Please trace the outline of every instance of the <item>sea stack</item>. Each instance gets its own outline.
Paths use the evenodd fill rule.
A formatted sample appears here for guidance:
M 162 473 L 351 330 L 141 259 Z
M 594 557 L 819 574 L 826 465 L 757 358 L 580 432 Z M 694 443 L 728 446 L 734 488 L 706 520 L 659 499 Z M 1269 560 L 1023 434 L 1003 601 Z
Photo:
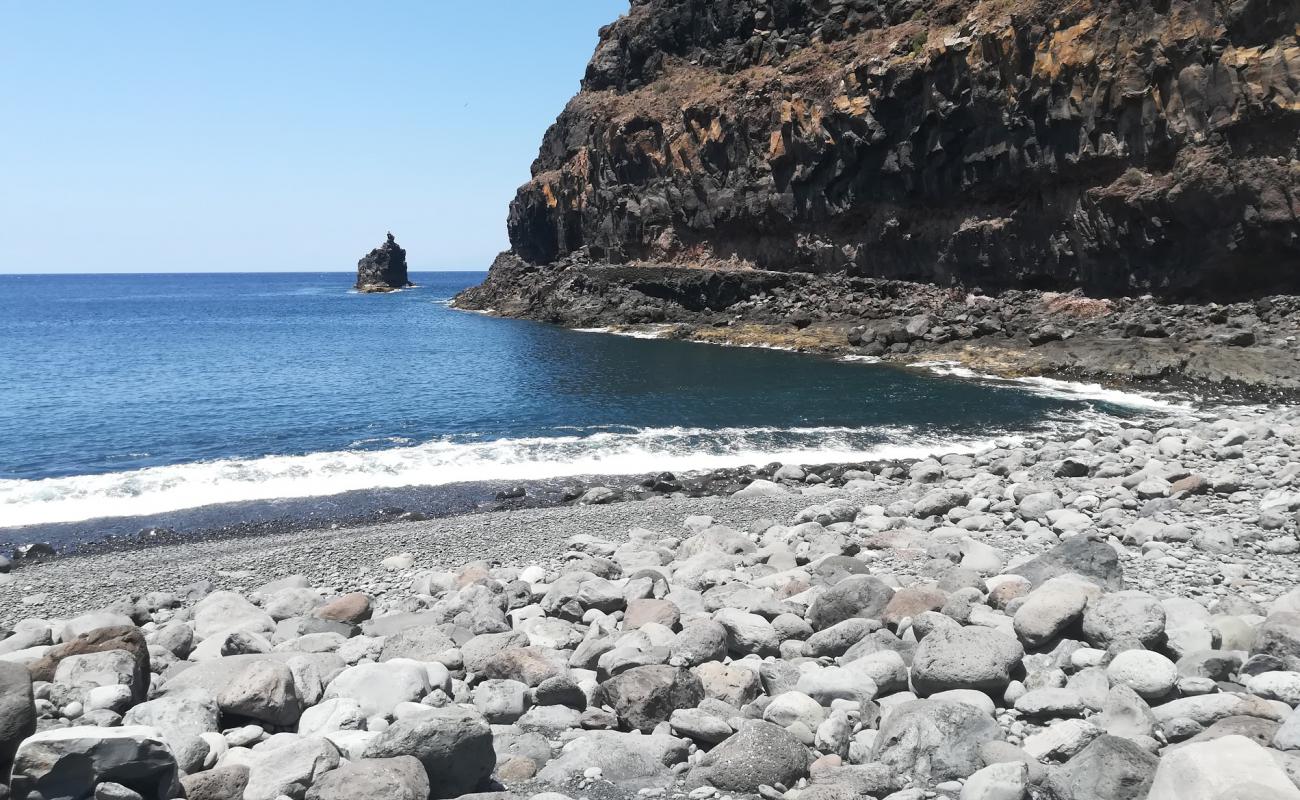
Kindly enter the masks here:
M 362 293 L 377 293 L 390 292 L 412 285 L 408 279 L 406 251 L 397 244 L 392 233 L 388 231 L 386 242 L 371 251 L 358 262 L 355 288 Z

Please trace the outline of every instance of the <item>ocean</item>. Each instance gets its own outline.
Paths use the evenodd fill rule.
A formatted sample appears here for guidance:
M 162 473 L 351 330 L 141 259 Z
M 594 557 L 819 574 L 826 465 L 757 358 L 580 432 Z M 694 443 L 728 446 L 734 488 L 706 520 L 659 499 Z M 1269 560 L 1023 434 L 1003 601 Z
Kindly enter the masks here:
M 52 535 L 69 539 L 126 534 L 149 522 L 214 526 L 254 516 L 347 506 L 364 496 L 376 503 L 456 492 L 455 487 L 502 482 L 694 470 L 778 461 L 814 463 L 914 456 L 976 447 L 999 437 L 1031 436 L 1086 422 L 1102 424 L 1163 408 L 1163 401 L 1048 382 L 991 381 L 943 367 L 908 369 L 781 352 L 582 332 L 453 310 L 449 298 L 483 278 L 483 272 L 413 273 L 417 288 L 383 296 L 352 293 L 347 273 L 0 276 L 0 542 Z

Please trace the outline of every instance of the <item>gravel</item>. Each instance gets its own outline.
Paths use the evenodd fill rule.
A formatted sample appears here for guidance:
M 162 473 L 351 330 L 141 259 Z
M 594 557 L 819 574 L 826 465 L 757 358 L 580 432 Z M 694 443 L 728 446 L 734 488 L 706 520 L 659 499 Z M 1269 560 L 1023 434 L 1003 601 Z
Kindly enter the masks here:
M 12 572 L 12 582 L 0 584 L 0 625 L 9 625 L 27 616 L 63 617 L 97 609 L 126 594 L 173 591 L 201 580 L 211 580 L 218 589 L 245 590 L 286 575 L 304 574 L 314 586 L 343 587 L 378 595 L 397 587 L 406 588 L 405 571 L 390 573 L 379 566 L 383 558 L 406 551 L 416 556 L 414 569 L 451 568 L 476 560 L 511 565 L 556 563 L 567 550 L 566 540 L 575 533 L 621 540 L 634 528 L 678 533 L 685 517 L 702 514 L 743 529 L 759 518 L 785 519 L 811 503 L 806 496 L 789 494 L 781 496 L 679 498 L 665 497 L 625 503 L 479 513 L 427 521 L 394 523 L 364 527 L 159 545 L 138 550 L 64 557 L 22 565 Z M 879 492 L 840 491 L 834 495 L 869 501 Z

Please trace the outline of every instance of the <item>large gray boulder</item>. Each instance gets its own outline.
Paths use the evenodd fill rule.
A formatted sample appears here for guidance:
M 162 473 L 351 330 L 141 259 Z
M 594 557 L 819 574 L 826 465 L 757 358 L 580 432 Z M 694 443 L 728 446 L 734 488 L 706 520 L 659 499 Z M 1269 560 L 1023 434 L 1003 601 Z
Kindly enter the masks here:
M 61 660 L 55 670 L 54 683 L 83 690 L 106 686 L 125 685 L 131 688 L 133 697 L 144 697 L 144 692 L 136 687 L 135 659 L 132 654 L 124 650 L 108 650 L 70 656 Z
M 164 685 L 166 693 L 198 688 L 213 697 L 223 713 L 270 723 L 274 725 L 291 725 L 297 721 L 303 708 L 290 667 L 281 660 L 260 655 L 240 655 L 214 659 L 198 663 L 175 676 Z
M 687 742 L 672 736 L 660 734 L 645 735 L 635 732 L 591 731 L 565 744 L 560 754 L 536 774 L 539 782 L 560 786 L 582 777 L 585 770 L 593 766 L 602 770 L 602 779 L 630 789 L 664 787 L 674 780 L 673 766 L 686 761 L 689 752 Z
M 471 792 L 492 774 L 496 762 L 491 729 L 482 716 L 459 707 L 447 707 L 398 721 L 379 734 L 364 750 L 363 757 L 369 759 L 383 759 L 406 755 L 414 756 L 423 764 L 431 787 L 431 798 L 454 797 Z
M 1192 720 L 1203 726 L 1209 726 L 1227 717 L 1245 716 L 1277 721 L 1282 720 L 1284 715 L 1279 711 L 1277 703 L 1247 694 L 1232 692 L 1220 692 L 1211 694 L 1182 697 L 1153 707 L 1152 711 L 1157 721 L 1162 724 L 1181 718 Z
M 923 518 L 942 515 L 959 506 L 963 506 L 970 501 L 970 493 L 963 489 L 939 488 L 930 491 L 916 501 L 913 512 L 916 517 Z
M 509 649 L 526 647 L 529 643 L 528 636 L 519 630 L 501 633 L 490 633 L 477 635 L 465 642 L 460 649 L 465 670 L 478 674 L 483 673 L 489 662 L 498 652 Z
M 683 626 L 670 647 L 672 657 L 680 660 L 686 666 L 690 667 L 713 661 L 720 661 L 727 655 L 728 633 L 726 627 L 711 619 L 702 619 L 693 621 Z
M 248 766 L 219 766 L 215 769 L 202 771 L 181 778 L 181 785 L 185 790 L 186 800 L 243 800 L 243 790 L 248 784 Z
M 14 760 L 11 787 L 13 797 L 28 800 L 54 800 L 58 798 L 90 798 L 99 783 L 110 782 L 120 784 L 136 792 L 145 800 L 170 800 L 179 794 L 176 761 L 156 729 L 140 726 L 113 727 L 77 726 L 51 729 L 36 734 L 23 741 Z
M 1209 742 L 1196 743 L 1168 749 L 1162 754 L 1147 800 L 1300 800 L 1300 791 L 1266 749 L 1242 736 L 1228 736 Z
M 675 710 L 696 707 L 704 697 L 704 690 L 699 677 L 687 670 L 665 665 L 651 665 L 631 668 L 598 685 L 595 699 L 597 704 L 608 705 L 628 727 L 649 733 L 658 724 L 667 720 Z
M 324 695 L 325 699 L 343 698 L 356 701 L 365 717 L 388 716 L 400 702 L 417 702 L 430 692 L 428 673 L 424 667 L 414 662 L 400 661 L 357 665 L 345 669 L 327 685 Z
M 983 766 L 980 754 L 981 745 L 1001 738 L 1001 729 L 991 716 L 971 705 L 947 700 L 917 700 L 902 703 L 889 712 L 872 747 L 870 760 L 883 763 L 899 775 L 922 782 L 931 783 L 967 777 Z
M 894 593 L 894 589 L 873 575 L 852 575 L 827 588 L 814 600 L 807 617 L 814 629 L 822 630 L 850 618 L 880 619 Z
M 1258 629 L 1251 653 L 1256 654 L 1264 654 L 1276 657 L 1283 663 L 1285 669 L 1291 671 L 1300 671 L 1300 613 L 1280 610 L 1269 615 Z
M 133 627 L 134 623 L 131 618 L 121 613 L 105 610 L 100 610 L 79 615 L 55 626 L 54 637 L 57 642 L 69 642 L 91 631 L 104 628 L 118 628 Z
M 214 769 L 195 773 L 181 778 L 186 800 L 243 800 L 244 790 L 248 783 L 249 771 L 247 767 L 231 765 L 218 767 Z
M 222 766 L 243 766 L 248 768 L 248 778 L 242 800 L 277 800 L 280 796 L 301 797 L 321 776 L 338 767 L 341 761 L 341 755 L 337 747 L 327 739 L 315 737 L 297 737 L 283 745 L 273 741 L 263 742 L 252 749 L 232 748 L 221 762 Z
M 320 703 L 305 710 L 299 719 L 298 732 L 303 735 L 312 736 L 347 730 L 364 730 L 366 726 L 366 716 L 357 700 L 349 698 L 333 698 L 324 700 Z
M 1115 642 L 1123 640 L 1138 640 L 1146 647 L 1155 647 L 1163 644 L 1166 619 L 1165 607 L 1153 596 L 1141 591 L 1121 591 L 1107 594 L 1091 599 L 1083 613 L 1083 632 L 1088 641 L 1096 647 L 1104 648 Z
M 773 625 L 764 617 L 758 614 L 732 608 L 724 608 L 716 613 L 713 619 L 725 629 L 728 650 L 737 657 L 752 654 L 764 656 L 777 654 L 780 643 L 779 635 Z
M 519 681 L 531 687 L 535 687 L 547 679 L 568 674 L 568 668 L 563 656 L 556 651 L 537 647 L 527 646 L 506 648 L 495 653 L 482 664 L 480 676 L 488 678 Z
M 0 785 L 9 773 L 14 757 L 22 740 L 36 732 L 36 717 L 31 678 L 27 668 L 20 664 L 0 661 Z
M 268 636 L 275 631 L 275 623 L 271 616 L 237 592 L 219 591 L 207 595 L 194 606 L 195 634 L 202 640 L 233 633 L 250 633 Z
M 1130 739 L 1140 736 L 1148 737 L 1153 735 L 1156 722 L 1155 716 L 1146 701 L 1131 688 L 1123 684 L 1110 687 L 1103 702 L 1099 713 L 1092 717 L 1091 721 L 1110 735 Z
M 360 759 L 325 774 L 316 780 L 306 795 L 306 800 L 427 800 L 430 794 L 429 779 L 420 761 L 410 755 L 381 759 Z
M 1005 690 L 1011 679 L 1011 673 L 1020 663 L 1024 656 L 1023 646 L 1013 638 L 988 628 L 970 626 L 937 629 L 926 636 L 916 650 L 913 659 L 911 676 L 914 689 L 921 696 L 954 689 L 971 689 L 995 692 Z
M 1090 598 L 1099 593 L 1098 587 L 1085 580 L 1063 576 L 1050 579 L 1034 590 L 1024 599 L 1014 616 L 1013 623 L 1016 634 L 1027 647 L 1036 648 L 1046 645 L 1067 628 L 1079 620 Z
M 1053 793 L 1053 797 L 1065 800 L 1143 800 L 1147 796 L 1159 759 L 1128 739 L 1102 734 L 1091 742 L 1060 769 L 1049 773 L 1047 785 Z
M 188 750 L 202 733 L 219 731 L 219 710 L 215 699 L 198 690 L 189 692 L 166 695 L 138 705 L 127 711 L 122 720 L 124 725 L 136 725 L 152 727 L 158 731 L 174 754 L 179 754 Z
M 421 625 L 407 628 L 386 638 L 382 648 L 379 661 L 388 661 L 398 658 L 414 659 L 420 661 L 433 661 L 456 646 L 452 639 L 445 634 L 441 628 L 430 625 Z
M 744 721 L 736 733 L 709 751 L 689 773 L 688 786 L 711 785 L 722 791 L 755 793 L 761 785 L 772 786 L 778 783 L 792 787 L 799 779 L 807 776 L 810 764 L 809 750 L 788 731 L 773 723 L 757 720 Z
M 1064 540 L 1045 553 L 1008 572 L 1028 578 L 1034 588 L 1052 578 L 1076 572 L 1110 591 L 1117 591 L 1123 588 L 1123 571 L 1116 552 L 1110 545 L 1081 536 L 1074 536 Z

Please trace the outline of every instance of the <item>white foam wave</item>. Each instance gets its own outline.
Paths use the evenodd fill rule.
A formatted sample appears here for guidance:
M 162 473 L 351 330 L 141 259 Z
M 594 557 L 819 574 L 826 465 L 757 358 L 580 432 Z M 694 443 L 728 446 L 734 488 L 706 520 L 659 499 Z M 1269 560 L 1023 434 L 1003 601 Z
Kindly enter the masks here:
M 574 328 L 573 331 L 585 333 L 600 333 L 640 339 L 662 339 L 672 326 L 647 326 L 642 328 L 632 329 L 619 329 L 608 327 Z
M 681 473 L 725 467 L 773 462 L 824 463 L 916 458 L 951 452 L 973 452 L 993 444 L 993 440 L 960 441 L 940 436 L 923 437 L 908 429 L 860 429 L 836 427 L 800 428 L 663 428 L 485 441 L 439 439 L 413 446 L 200 462 L 112 473 L 31 480 L 0 480 L 0 528 L 111 517 L 148 515 L 221 503 L 323 496 L 356 490 L 483 481 L 527 480 L 581 475 L 631 475 L 666 470 Z
M 1094 383 L 1086 383 L 1042 377 L 1009 378 L 978 372 L 953 361 L 919 361 L 908 365 L 915 368 L 923 368 L 939 375 L 1014 385 L 1041 396 L 1070 400 L 1092 400 L 1118 406 L 1157 411 L 1186 411 L 1193 407 L 1191 403 L 1169 396 L 1161 396 L 1151 393 L 1113 389 Z
M 1068 381 L 1043 377 L 1022 377 L 1008 380 L 1040 395 L 1067 399 L 1076 398 L 1091 399 L 1116 405 L 1163 411 L 1184 411 L 1192 408 L 1192 403 L 1171 397 L 1142 392 L 1120 390 L 1105 387 L 1099 384 Z

